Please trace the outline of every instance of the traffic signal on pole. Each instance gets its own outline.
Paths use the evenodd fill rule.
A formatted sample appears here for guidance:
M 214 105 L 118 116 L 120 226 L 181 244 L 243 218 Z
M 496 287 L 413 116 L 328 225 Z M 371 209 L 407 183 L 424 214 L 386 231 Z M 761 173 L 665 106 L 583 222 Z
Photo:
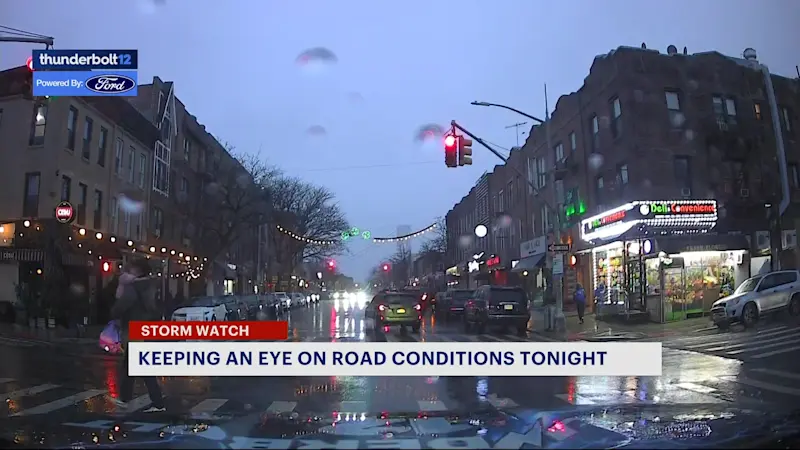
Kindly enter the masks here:
M 329 260 L 327 264 L 328 271 L 329 270 L 331 271 L 335 270 L 336 266 L 336 264 L 334 260 Z
M 102 264 L 102 272 L 104 273 L 108 273 L 110 272 L 112 268 L 111 263 L 107 262 L 109 261 L 104 261 Z
M 384 272 L 388 272 L 390 269 L 390 268 L 389 264 L 383 264 L 382 269 Z
M 458 151 L 458 140 L 456 136 L 452 134 L 445 136 L 444 140 L 445 154 L 445 162 L 447 167 L 457 167 Z
M 468 165 L 472 165 L 472 147 L 473 141 L 462 136 L 457 139 L 458 145 L 458 165 L 461 166 Z
M 33 72 L 32 57 L 29 57 L 26 63 L 27 72 L 26 72 L 24 81 L 23 82 L 23 97 L 28 100 L 33 99 Z

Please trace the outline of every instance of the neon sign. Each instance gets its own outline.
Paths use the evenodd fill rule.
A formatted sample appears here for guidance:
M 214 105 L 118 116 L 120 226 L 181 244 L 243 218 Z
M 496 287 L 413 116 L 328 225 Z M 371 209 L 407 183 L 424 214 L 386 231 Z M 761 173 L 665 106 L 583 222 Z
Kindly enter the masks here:
M 589 229 L 595 229 L 604 226 L 619 222 L 625 219 L 627 214 L 627 210 L 620 210 L 601 217 L 595 219 L 588 224 Z
M 489 258 L 486 262 L 487 267 L 490 267 L 495 266 L 500 264 L 500 257 L 498 256 L 494 256 L 496 257 Z
M 706 202 L 684 202 L 676 201 L 674 202 L 658 202 L 642 203 L 639 207 L 639 211 L 642 216 L 655 215 L 661 216 L 668 215 L 717 215 L 716 202 L 712 201 Z

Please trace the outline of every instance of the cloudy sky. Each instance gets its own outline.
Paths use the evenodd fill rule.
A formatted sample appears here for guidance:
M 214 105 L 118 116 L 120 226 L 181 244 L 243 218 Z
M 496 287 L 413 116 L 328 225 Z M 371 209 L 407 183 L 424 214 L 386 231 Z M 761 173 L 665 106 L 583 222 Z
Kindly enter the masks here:
M 507 0 L 494 2 L 471 0 L 406 1 L 238 0 L 215 2 L 207 0 L 132 0 L 121 2 L 33 0 L 0 2 L 0 24 L 55 37 L 55 48 L 136 48 L 140 54 L 139 78 L 143 83 L 154 75 L 176 82 L 176 94 L 210 131 L 244 151 L 256 152 L 288 173 L 331 188 L 352 224 L 377 236 L 392 236 L 401 225 L 422 229 L 447 212 L 465 194 L 484 171 L 491 170 L 499 160 L 476 147 L 473 166 L 447 170 L 440 147 L 415 143 L 416 130 L 427 123 L 447 124 L 453 118 L 484 139 L 506 148 L 517 144 L 514 130 L 505 127 L 524 120 L 506 111 L 470 106 L 473 99 L 507 104 L 544 117 L 543 85 L 547 83 L 553 106 L 558 96 L 579 89 L 594 57 L 621 45 L 638 46 L 645 41 L 649 48 L 664 50 L 670 43 L 693 52 L 715 50 L 738 56 L 745 47 L 757 48 L 759 59 L 777 73 L 796 77 L 795 65 L 800 64 L 800 8 L 796 0 L 654 1 L 641 0 L 573 1 Z M 392 246 L 357 241 L 350 244 L 350 254 L 338 257 L 340 270 L 361 280 L 394 250 Z M 298 54 L 313 47 L 324 47 L 336 54 L 337 63 L 311 70 L 295 65 Z M 23 64 L 33 46 L 0 43 L 0 69 Z M 308 134 L 309 127 L 322 127 L 326 132 Z

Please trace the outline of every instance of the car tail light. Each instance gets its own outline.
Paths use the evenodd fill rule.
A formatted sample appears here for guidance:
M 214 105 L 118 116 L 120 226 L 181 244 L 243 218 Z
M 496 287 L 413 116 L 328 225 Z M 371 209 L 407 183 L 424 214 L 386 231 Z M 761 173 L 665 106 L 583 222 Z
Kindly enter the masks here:
M 414 304 L 414 309 L 418 311 L 421 310 L 421 305 L 417 304 L 415 306 Z
M 424 301 L 427 299 L 427 294 L 423 294 L 421 298 L 423 302 Z
M 385 311 L 387 309 L 385 305 L 382 304 L 378 306 L 379 311 Z

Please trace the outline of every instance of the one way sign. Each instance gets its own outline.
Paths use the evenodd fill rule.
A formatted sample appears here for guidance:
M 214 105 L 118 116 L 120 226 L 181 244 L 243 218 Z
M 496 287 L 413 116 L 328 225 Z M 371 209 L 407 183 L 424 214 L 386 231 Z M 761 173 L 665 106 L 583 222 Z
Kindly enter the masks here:
M 562 253 L 569 252 L 570 248 L 570 244 L 549 244 L 548 247 L 548 251 L 551 252 Z

